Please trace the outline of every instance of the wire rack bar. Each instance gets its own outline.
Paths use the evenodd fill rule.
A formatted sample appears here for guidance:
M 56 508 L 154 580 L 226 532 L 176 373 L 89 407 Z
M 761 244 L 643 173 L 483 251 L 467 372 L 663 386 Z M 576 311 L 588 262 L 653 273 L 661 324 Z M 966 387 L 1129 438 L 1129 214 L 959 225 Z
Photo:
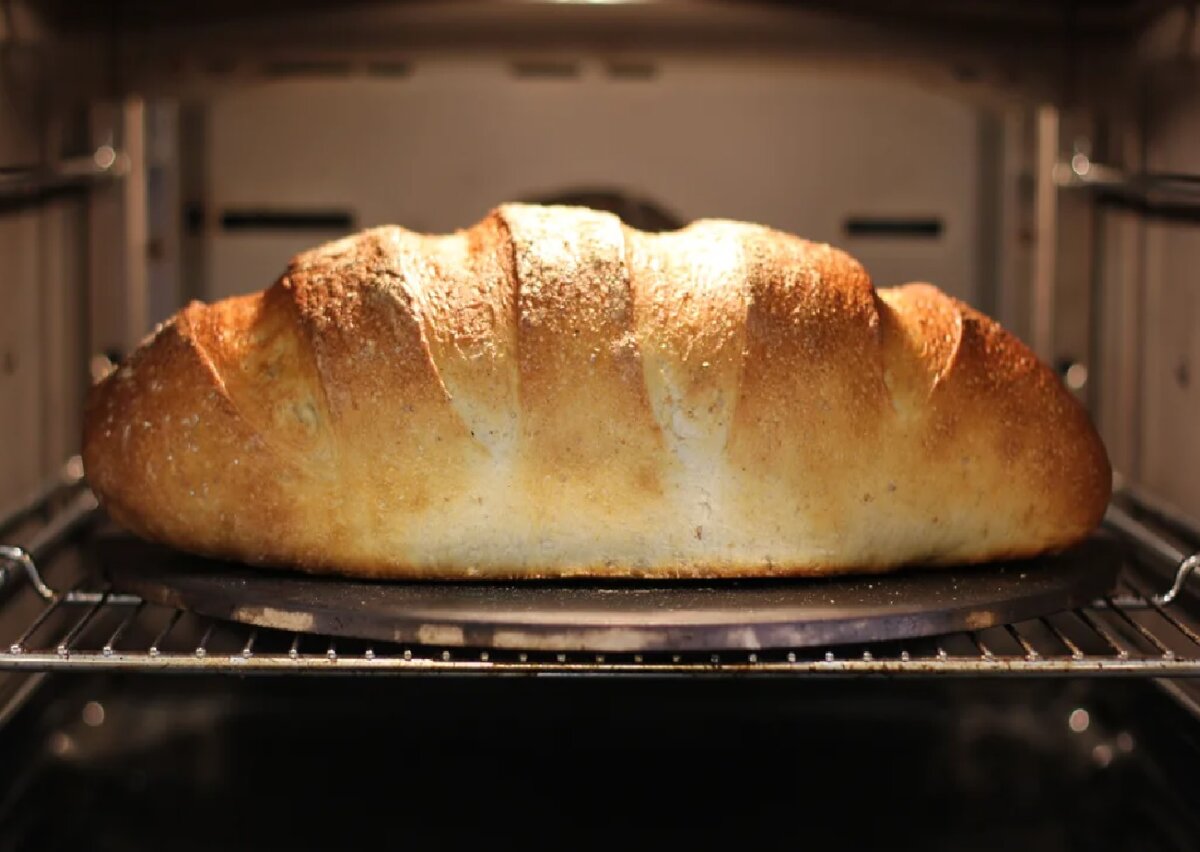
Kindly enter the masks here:
M 83 632 L 105 604 L 109 592 L 104 591 L 96 602 L 87 607 L 82 615 L 58 644 L 57 651 L 60 655 L 68 654 Z
M 114 651 L 114 647 L 120 640 L 127 631 L 135 619 L 139 616 L 146 606 L 144 603 L 140 603 L 130 610 L 110 636 L 101 649 L 102 656 L 111 656 Z
M 19 654 L 23 652 L 27 644 L 32 637 L 65 602 L 64 598 L 57 598 L 47 605 L 11 645 L 9 649 L 10 654 Z
M 1062 646 L 1066 648 L 1072 658 L 1076 660 L 1082 659 L 1085 655 L 1081 648 L 1066 634 L 1048 618 L 1043 617 L 1040 621 L 1058 641 Z
M 1115 502 L 1107 508 L 1104 520 L 1108 526 L 1137 547 L 1140 553 L 1174 569 L 1175 574 L 1171 588 L 1163 594 L 1154 596 L 1152 600 L 1166 604 L 1172 603 L 1183 591 L 1191 577 L 1200 569 L 1200 552 L 1189 553 L 1178 548 L 1174 543 L 1135 517 Z
M 1149 608 L 1155 611 L 1170 623 L 1176 629 L 1196 645 L 1200 645 L 1200 633 L 1182 620 L 1173 612 L 1171 607 L 1165 606 L 1158 602 L 1153 594 L 1146 591 L 1144 585 L 1134 578 L 1130 578 L 1130 585 L 1137 590 L 1149 604 Z
M 1142 623 L 1133 619 L 1128 612 L 1113 605 L 1111 598 L 1105 598 L 1110 610 L 1117 613 L 1123 623 L 1133 628 L 1135 632 L 1144 638 L 1162 654 L 1167 657 L 1173 656 L 1173 651 L 1160 639 Z
M 245 643 L 242 649 L 241 653 L 244 658 L 250 658 L 253 654 L 253 650 L 255 642 L 258 636 L 258 629 L 252 629 L 249 633 Z
M 971 642 L 977 650 L 981 658 L 988 660 L 994 658 L 995 654 L 981 636 L 977 633 L 966 634 Z
M 1113 650 L 1119 659 L 1127 659 L 1130 655 L 1130 648 L 1115 635 L 1096 615 L 1083 609 L 1075 611 L 1078 616 L 1091 630 L 1094 634 L 1100 637 L 1107 646 Z
M 209 621 L 195 648 L 194 653 L 196 657 L 205 657 L 207 653 L 208 644 L 217 625 L 215 621 Z M 248 645 L 251 644 L 248 640 Z
M 0 175 L 0 210 L 19 209 L 64 192 L 82 190 L 125 176 L 129 169 L 129 158 L 127 154 L 115 151 L 112 147 L 106 145 L 99 148 L 91 155 L 70 158 L 46 167 L 21 170 Z
M 179 621 L 183 614 L 183 610 L 174 610 L 166 623 L 151 643 L 147 651 L 148 655 L 153 658 L 161 655 L 161 647 L 172 630 Z
M 1019 644 L 1023 651 L 1026 659 L 1031 660 L 1035 659 L 1041 656 L 1037 649 L 1033 645 L 1019 630 L 1016 625 L 1005 625 L 1005 629 L 1014 640 Z
M 236 672 L 245 674 L 498 673 L 525 674 L 775 674 L 924 676 L 941 675 L 1131 676 L 1200 677 L 1200 644 L 1181 631 L 1174 639 L 1188 643 L 1188 654 L 1174 651 L 1165 638 L 1108 600 L 1106 609 L 1087 607 L 1071 611 L 1088 635 L 1074 638 L 1048 618 L 1036 635 L 1016 624 L 1003 627 L 1012 642 L 1012 652 L 994 646 L 978 631 L 930 641 L 925 652 L 915 651 L 911 643 L 840 649 L 776 649 L 684 654 L 640 653 L 527 652 L 435 647 L 381 647 L 373 643 L 351 653 L 335 638 L 297 632 L 287 633 L 210 620 L 200 625 L 198 640 L 179 639 L 180 650 L 165 651 L 166 640 L 178 628 L 184 612 L 150 605 L 69 604 L 60 599 L 48 606 L 14 646 L 0 655 L 0 669 L 50 671 L 94 670 L 193 673 Z M 27 645 L 52 614 L 65 607 L 82 613 L 68 622 L 62 639 L 44 639 L 36 649 Z M 86 643 L 86 628 L 108 610 L 118 610 L 119 624 L 102 644 Z M 1142 652 L 1122 638 L 1106 619 L 1116 617 L 1153 650 Z M 232 632 L 230 652 L 216 654 L 209 648 L 217 631 Z M 116 648 L 120 638 L 137 634 L 142 638 L 130 648 Z M 1103 647 L 1102 653 L 1085 653 L 1084 645 Z
M 729 660 L 667 663 L 554 659 L 547 661 L 482 659 L 482 654 L 467 659 L 410 657 L 300 655 L 204 656 L 161 655 L 148 659 L 143 655 L 115 653 L 109 657 L 31 653 L 4 662 L 3 667 L 18 671 L 130 671 L 198 674 L 225 673 L 276 675 L 295 674 L 484 674 L 495 673 L 530 674 L 632 674 L 791 675 L 980 676 L 984 675 L 1055 676 L 1200 677 L 1200 660 L 1088 658 L 1080 660 L 1056 660 L 1016 658 L 953 658 L 946 660 L 863 659 L 804 661 Z

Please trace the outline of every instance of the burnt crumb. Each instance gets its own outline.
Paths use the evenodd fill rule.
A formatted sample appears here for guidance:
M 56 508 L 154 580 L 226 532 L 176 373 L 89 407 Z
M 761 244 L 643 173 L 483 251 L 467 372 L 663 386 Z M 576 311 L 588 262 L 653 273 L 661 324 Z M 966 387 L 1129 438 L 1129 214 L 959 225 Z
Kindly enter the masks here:
M 695 537 L 698 541 L 703 539 L 703 526 L 695 526 Z

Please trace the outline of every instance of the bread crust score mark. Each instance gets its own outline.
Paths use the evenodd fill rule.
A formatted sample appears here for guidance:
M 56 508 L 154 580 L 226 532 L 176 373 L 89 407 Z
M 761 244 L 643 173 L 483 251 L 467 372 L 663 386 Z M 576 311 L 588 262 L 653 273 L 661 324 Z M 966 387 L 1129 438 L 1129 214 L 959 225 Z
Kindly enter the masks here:
M 705 219 L 674 233 L 648 234 L 624 227 L 614 216 L 580 208 L 504 205 L 470 229 L 440 236 L 381 227 L 301 253 L 268 291 L 182 310 L 90 392 L 85 418 L 84 459 L 90 482 L 113 517 L 138 534 L 196 552 L 251 562 L 370 577 L 524 578 L 578 576 L 696 577 L 836 574 L 1033 555 L 1077 542 L 1098 524 L 1110 495 L 1111 470 L 1102 444 L 1082 407 L 1024 345 L 986 317 L 923 282 L 875 291 L 863 266 L 839 250 L 756 225 Z

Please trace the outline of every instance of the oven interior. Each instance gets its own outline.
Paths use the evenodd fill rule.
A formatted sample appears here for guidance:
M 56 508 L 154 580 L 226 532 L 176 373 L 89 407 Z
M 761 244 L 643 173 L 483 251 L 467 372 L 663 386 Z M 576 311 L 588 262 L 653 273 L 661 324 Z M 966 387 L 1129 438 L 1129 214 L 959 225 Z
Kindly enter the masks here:
M 637 679 L 338 680 L 180 679 L 99 676 L 72 679 L 8 726 L 2 747 L 7 770 L 0 813 L 4 849 L 159 848 L 167 840 L 177 849 L 343 848 L 429 837 L 448 847 L 482 844 L 665 842 L 731 843 L 839 840 L 855 848 L 1180 850 L 1195 848 L 1200 798 L 1193 776 L 1200 745 L 1194 719 L 1167 695 L 1136 682 L 1045 681 L 977 682 Z
M 183 4 L 9 0 L 0 4 L 0 407 L 6 415 L 0 474 L 0 848 L 325 848 L 435 836 L 446 843 L 624 841 L 666 829 L 670 842 L 829 837 L 859 848 L 1200 849 L 1200 606 L 1192 574 L 1200 558 L 1200 457 L 1193 448 L 1200 247 L 1200 36 L 1194 4 L 1163 2 L 876 3 L 222 2 Z M 392 221 L 421 231 L 460 228 L 506 199 L 587 204 L 614 211 L 632 226 L 661 231 L 707 215 L 759 221 L 849 249 L 881 285 L 926 279 L 991 314 L 1031 344 L 1091 410 L 1119 476 L 1102 538 L 1125 566 L 1111 596 L 1041 619 L 909 642 L 749 653 L 606 655 L 367 643 L 233 625 L 121 597 L 105 587 L 95 543 L 106 530 L 74 456 L 87 384 L 183 303 L 264 288 L 294 252 L 363 227 Z

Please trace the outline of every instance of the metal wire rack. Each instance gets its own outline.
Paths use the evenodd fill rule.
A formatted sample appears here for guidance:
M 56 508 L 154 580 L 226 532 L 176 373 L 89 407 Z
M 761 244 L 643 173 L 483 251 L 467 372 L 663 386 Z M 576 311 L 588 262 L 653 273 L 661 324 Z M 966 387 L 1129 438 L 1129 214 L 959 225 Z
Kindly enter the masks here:
M 82 483 L 77 463 L 63 482 L 38 494 L 22 511 L 0 523 L 0 535 L 9 535 L 15 524 L 42 514 L 42 524 L 24 547 L 0 547 L 0 603 L 17 592 L 39 600 L 40 610 L 15 625 L 15 636 L 0 635 L 0 670 L 48 672 L 93 670 L 192 673 L 283 674 L 382 674 L 423 673 L 474 674 L 845 675 L 995 675 L 1200 677 L 1200 624 L 1185 605 L 1189 579 L 1200 562 L 1142 519 L 1144 507 L 1128 510 L 1113 504 L 1107 525 L 1134 546 L 1116 591 L 1088 606 L 1030 621 L 926 639 L 852 647 L 719 653 L 590 654 L 476 650 L 422 646 L 380 645 L 306 633 L 270 630 L 211 619 L 113 592 L 92 572 L 81 570 L 69 590 L 57 593 L 43 578 L 39 565 L 52 565 L 55 555 L 84 547 L 79 532 L 96 514 L 96 500 Z M 1169 590 L 1156 594 L 1152 564 L 1172 567 L 1164 584 Z M 8 620 L 0 606 L 0 632 Z

